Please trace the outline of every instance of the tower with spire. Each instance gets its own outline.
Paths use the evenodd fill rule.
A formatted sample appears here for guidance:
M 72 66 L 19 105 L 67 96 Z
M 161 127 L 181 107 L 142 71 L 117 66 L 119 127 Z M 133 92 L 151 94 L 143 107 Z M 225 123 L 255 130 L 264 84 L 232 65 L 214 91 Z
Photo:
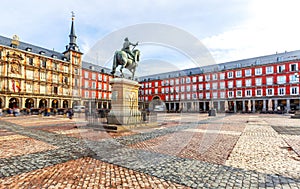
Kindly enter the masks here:
M 67 59 L 69 63 L 69 73 L 71 73 L 69 77 L 70 81 L 70 89 L 69 87 L 70 93 L 73 97 L 73 102 L 72 106 L 76 105 L 80 105 L 79 104 L 81 100 L 81 88 L 80 90 L 81 82 L 81 77 L 82 57 L 83 53 L 81 52 L 80 51 L 78 46 L 76 42 L 77 37 L 75 34 L 75 29 L 74 24 L 75 16 L 73 10 L 72 13 L 72 17 L 71 28 L 69 36 L 69 43 L 66 47 L 65 53 L 64 51 L 63 53 L 64 55 Z

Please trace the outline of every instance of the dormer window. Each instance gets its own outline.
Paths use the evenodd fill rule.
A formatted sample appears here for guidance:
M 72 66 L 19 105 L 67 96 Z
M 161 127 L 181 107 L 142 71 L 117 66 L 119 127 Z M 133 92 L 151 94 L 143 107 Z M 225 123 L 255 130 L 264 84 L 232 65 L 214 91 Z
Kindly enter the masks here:
M 52 55 L 52 58 L 57 58 L 57 56 L 56 55 Z
M 63 61 L 67 61 L 67 58 L 65 57 L 62 58 Z
M 44 55 L 46 53 L 44 51 L 40 51 L 39 54 Z
M 32 50 L 32 48 L 27 47 L 25 50 L 29 52 L 33 51 Z

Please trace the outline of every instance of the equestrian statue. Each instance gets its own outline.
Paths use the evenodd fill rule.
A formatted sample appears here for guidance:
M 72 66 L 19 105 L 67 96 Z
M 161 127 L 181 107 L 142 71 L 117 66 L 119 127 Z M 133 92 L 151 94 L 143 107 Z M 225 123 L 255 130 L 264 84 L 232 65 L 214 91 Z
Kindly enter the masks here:
M 124 68 L 128 69 L 132 74 L 132 79 L 134 79 L 135 72 L 138 65 L 140 53 L 140 51 L 136 49 L 134 49 L 138 44 L 138 42 L 134 44 L 129 41 L 127 37 L 124 40 L 123 46 L 122 50 L 118 51 L 115 52 L 113 60 L 113 66 L 111 74 L 114 75 L 118 66 L 121 66 L 120 70 L 119 68 L 121 75 L 121 77 L 124 77 L 122 70 Z M 130 50 L 130 46 L 134 46 L 132 50 Z

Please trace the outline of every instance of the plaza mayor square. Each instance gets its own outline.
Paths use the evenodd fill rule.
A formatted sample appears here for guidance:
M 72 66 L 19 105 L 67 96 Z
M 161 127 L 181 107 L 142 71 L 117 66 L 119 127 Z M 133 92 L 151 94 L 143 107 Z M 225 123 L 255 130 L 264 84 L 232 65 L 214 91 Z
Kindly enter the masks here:
M 300 189 L 300 27 L 298 17 L 300 3 L 296 0 L 278 1 L 234 1 L 198 1 L 194 0 L 174 2 L 170 0 L 154 1 L 116 1 L 98 0 L 76 1 L 13 1 L 2 2 L 0 29 L 0 189 L 199 189 L 262 189 Z

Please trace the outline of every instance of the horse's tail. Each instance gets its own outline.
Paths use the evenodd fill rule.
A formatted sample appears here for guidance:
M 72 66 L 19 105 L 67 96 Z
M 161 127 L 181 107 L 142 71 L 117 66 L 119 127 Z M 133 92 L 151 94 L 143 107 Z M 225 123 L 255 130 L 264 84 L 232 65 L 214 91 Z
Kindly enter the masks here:
M 114 55 L 113 62 L 113 67 L 111 73 L 112 74 L 114 75 L 116 70 L 117 64 L 117 54 L 118 56 L 117 50 Z

